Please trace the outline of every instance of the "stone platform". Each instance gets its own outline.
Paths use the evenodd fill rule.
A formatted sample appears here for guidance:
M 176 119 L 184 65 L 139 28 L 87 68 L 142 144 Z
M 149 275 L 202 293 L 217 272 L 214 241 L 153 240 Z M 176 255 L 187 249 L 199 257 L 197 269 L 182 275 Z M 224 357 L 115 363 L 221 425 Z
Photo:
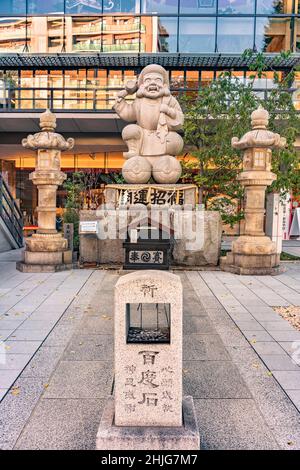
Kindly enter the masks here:
M 106 401 L 97 435 L 96 446 L 97 450 L 200 450 L 200 439 L 193 399 L 190 395 L 183 398 L 183 426 L 179 427 L 139 427 L 117 426 L 114 423 L 114 400 L 112 396 Z

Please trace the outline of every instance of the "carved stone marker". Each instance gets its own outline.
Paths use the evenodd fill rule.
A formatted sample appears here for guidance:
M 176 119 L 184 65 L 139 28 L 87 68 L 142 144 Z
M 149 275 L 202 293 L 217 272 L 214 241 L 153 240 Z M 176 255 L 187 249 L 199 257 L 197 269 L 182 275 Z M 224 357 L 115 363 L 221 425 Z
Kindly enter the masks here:
M 115 424 L 121 426 L 182 426 L 182 285 L 179 277 L 173 274 L 162 275 L 157 271 L 150 271 L 141 275 L 137 273 L 121 277 L 116 286 L 115 295 Z
M 270 114 L 261 106 L 251 114 L 251 121 L 252 129 L 239 139 L 235 137 L 232 138 L 232 147 L 243 151 L 243 170 L 237 178 L 245 189 L 245 233 L 232 243 L 232 252 L 221 258 L 221 266 L 223 270 L 239 274 L 249 274 L 257 275 L 274 274 L 279 271 L 280 256 L 277 252 L 275 244 L 265 233 L 264 229 L 265 207 L 265 196 L 266 188 L 276 179 L 276 175 L 271 171 L 271 165 L 272 149 L 283 148 L 286 144 L 286 139 L 267 129 Z
M 97 436 L 97 449 L 199 449 L 200 442 L 192 398 L 188 397 L 182 398 L 182 284 L 179 276 L 166 272 L 149 270 L 124 275 L 118 280 L 115 289 L 115 396 L 109 400 L 104 410 Z
M 174 156 L 181 154 L 183 147 L 183 138 L 176 132 L 181 129 L 184 121 L 184 116 L 177 100 L 170 93 L 168 73 L 164 68 L 157 64 L 152 64 L 145 67 L 139 75 L 137 82 L 132 80 L 126 83 L 125 90 L 119 91 L 113 108 L 122 119 L 131 123 L 123 129 L 122 136 L 128 147 L 128 151 L 124 153 L 125 162 L 122 169 L 122 173 L 127 183 L 147 183 L 151 177 L 158 183 L 176 183 L 181 175 L 181 166 Z M 135 99 L 127 102 L 125 97 L 136 93 Z
M 26 247 L 23 262 L 17 263 L 17 269 L 24 272 L 54 271 L 72 267 L 72 253 L 68 250 L 67 241 L 56 229 L 56 197 L 58 185 L 61 185 L 66 178 L 66 174 L 61 171 L 61 152 L 72 149 L 74 145 L 74 139 L 70 138 L 65 140 L 63 136 L 55 132 L 56 124 L 56 116 L 48 110 L 40 115 L 40 125 L 41 131 L 22 140 L 23 147 L 37 151 L 35 172 L 30 173 L 29 177 L 37 187 L 38 193 L 38 228 L 37 233 L 26 239 Z

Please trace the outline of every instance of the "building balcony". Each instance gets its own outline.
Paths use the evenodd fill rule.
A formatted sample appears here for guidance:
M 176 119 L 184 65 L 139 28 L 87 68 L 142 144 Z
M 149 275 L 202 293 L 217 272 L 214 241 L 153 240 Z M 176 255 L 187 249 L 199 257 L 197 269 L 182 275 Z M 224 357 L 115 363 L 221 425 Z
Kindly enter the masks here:
M 102 26 L 101 23 L 97 23 L 96 25 L 90 25 L 78 26 L 74 26 L 72 30 L 73 34 L 101 34 L 102 30 Z
M 141 22 L 134 21 L 136 22 L 125 24 L 103 24 L 103 28 L 102 29 L 104 33 L 107 32 L 111 33 L 130 32 L 130 33 L 134 32 L 138 32 L 142 31 L 143 32 L 146 30 L 145 25 L 139 23 Z
M 138 42 L 136 43 L 114 44 L 108 45 L 109 44 L 105 44 L 101 47 L 103 48 L 103 52 L 138 52 L 140 49 L 140 45 L 141 47 L 141 52 L 145 51 L 144 50 L 144 44 L 141 44 L 141 46 Z
M 15 29 L 6 29 L 0 28 L 0 36 L 1 40 L 12 39 L 12 40 L 17 39 L 25 39 L 26 37 L 26 28 L 24 27 L 25 28 Z M 27 36 L 30 36 L 31 30 L 29 29 L 27 29 Z
M 1 44 L 0 43 L 1 49 L 1 53 L 20 53 L 24 52 L 25 44 L 25 42 L 24 42 L 20 44 L 18 43 L 12 43 L 8 45 L 4 46 Z
M 75 51 L 85 52 L 94 51 L 101 51 L 101 43 L 77 43 L 72 46 L 72 50 Z
M 142 43 L 137 42 L 135 43 L 113 44 L 103 44 L 101 49 L 101 43 L 94 43 L 88 44 L 84 43 L 80 43 L 73 45 L 73 50 L 76 51 L 87 52 L 91 51 L 114 52 L 140 52 L 138 51 L 144 52 L 146 46 Z

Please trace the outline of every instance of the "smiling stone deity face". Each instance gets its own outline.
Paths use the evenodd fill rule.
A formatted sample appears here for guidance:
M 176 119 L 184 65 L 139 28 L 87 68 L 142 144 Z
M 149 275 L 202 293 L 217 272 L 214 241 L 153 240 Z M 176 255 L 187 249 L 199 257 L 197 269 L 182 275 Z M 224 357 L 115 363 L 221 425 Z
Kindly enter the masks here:
M 146 74 L 143 80 L 143 95 L 149 98 L 155 99 L 158 98 L 164 94 L 164 84 L 163 77 L 161 74 L 157 73 L 148 73 L 150 74 Z

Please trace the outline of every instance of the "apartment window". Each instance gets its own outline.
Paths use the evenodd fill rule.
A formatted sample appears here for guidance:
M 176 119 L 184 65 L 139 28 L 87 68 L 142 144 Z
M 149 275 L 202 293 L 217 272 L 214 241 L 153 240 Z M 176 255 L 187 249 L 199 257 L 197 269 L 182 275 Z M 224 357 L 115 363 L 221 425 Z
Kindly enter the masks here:
M 72 43 L 71 47 L 73 52 L 82 52 L 97 51 L 101 51 L 102 18 L 100 17 L 78 17 L 72 17 Z M 67 44 L 67 51 L 69 51 L 69 36 L 66 40 Z
M 16 18 L 12 17 L 4 17 L 0 19 L 0 52 L 5 53 L 22 53 L 26 48 L 27 39 L 26 26 L 26 17 L 20 17 Z

